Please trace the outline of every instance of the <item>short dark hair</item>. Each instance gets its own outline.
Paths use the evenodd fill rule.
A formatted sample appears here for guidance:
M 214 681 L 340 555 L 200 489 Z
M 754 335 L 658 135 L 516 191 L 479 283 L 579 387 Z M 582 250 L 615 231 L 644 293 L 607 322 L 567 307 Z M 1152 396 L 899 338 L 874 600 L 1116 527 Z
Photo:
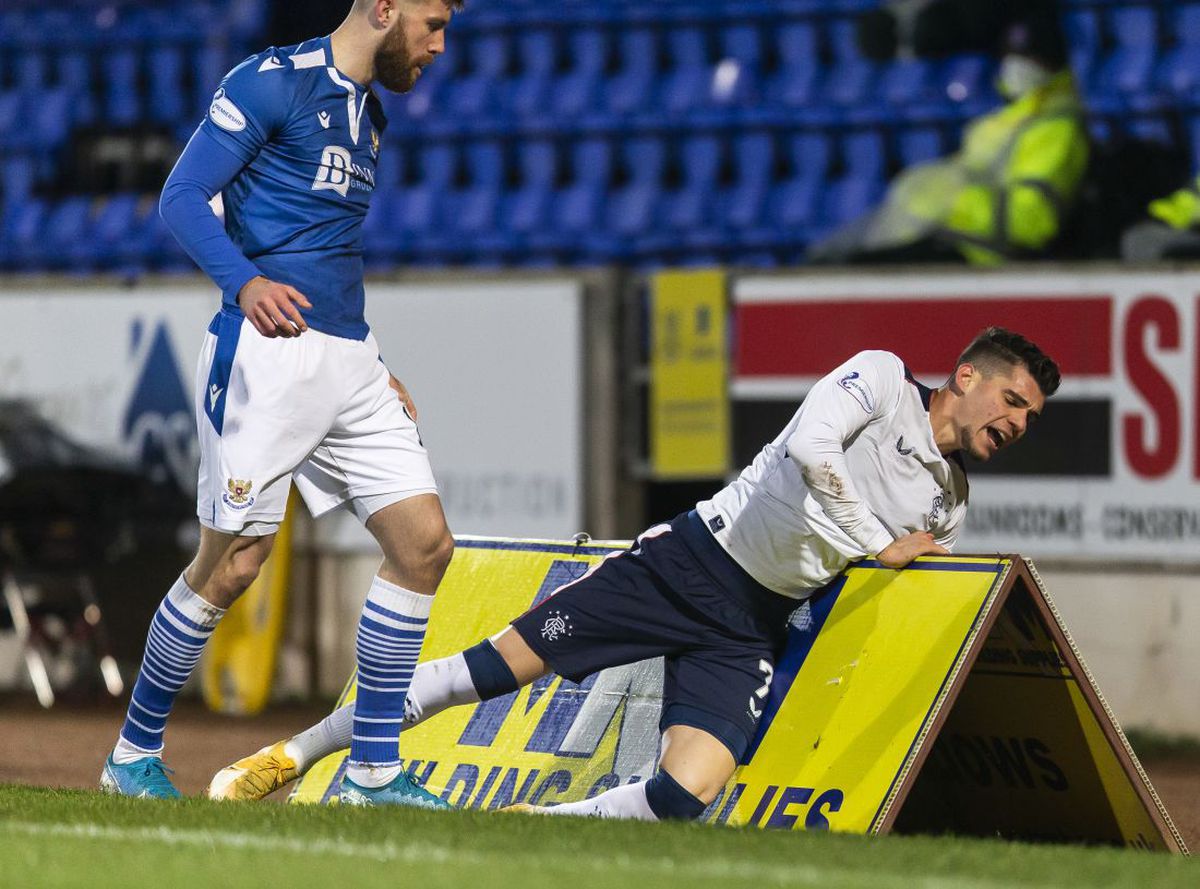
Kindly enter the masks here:
M 966 363 L 977 365 L 986 373 L 1002 365 L 1009 367 L 1023 365 L 1038 384 L 1044 396 L 1048 397 L 1054 394 L 1060 386 L 1061 378 L 1057 364 L 1035 344 L 1021 335 L 998 326 L 991 326 L 980 332 L 959 356 L 956 367 Z

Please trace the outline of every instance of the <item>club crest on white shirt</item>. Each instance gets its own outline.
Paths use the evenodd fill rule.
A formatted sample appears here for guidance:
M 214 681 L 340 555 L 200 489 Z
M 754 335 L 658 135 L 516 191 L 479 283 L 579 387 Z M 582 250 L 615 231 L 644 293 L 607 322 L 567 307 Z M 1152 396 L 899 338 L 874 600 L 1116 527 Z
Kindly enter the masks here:
M 857 371 L 853 371 L 838 379 L 838 385 L 850 394 L 868 414 L 874 413 L 874 398 L 870 389 Z

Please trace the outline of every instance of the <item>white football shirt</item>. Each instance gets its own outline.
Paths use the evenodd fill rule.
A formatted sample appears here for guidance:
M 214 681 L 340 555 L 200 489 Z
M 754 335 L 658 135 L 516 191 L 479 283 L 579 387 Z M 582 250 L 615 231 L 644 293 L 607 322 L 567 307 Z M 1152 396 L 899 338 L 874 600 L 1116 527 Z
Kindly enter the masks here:
M 867 351 L 858 354 L 816 383 L 782 433 L 761 451 L 750 466 L 711 499 L 697 504 L 697 511 L 729 555 L 761 584 L 783 595 L 801 599 L 827 583 L 852 561 L 877 554 L 895 539 L 913 531 L 930 531 L 940 545 L 952 548 L 966 512 L 969 485 L 958 453 L 943 458 L 935 443 L 928 413 L 930 390 L 916 382 L 897 356 L 885 351 Z

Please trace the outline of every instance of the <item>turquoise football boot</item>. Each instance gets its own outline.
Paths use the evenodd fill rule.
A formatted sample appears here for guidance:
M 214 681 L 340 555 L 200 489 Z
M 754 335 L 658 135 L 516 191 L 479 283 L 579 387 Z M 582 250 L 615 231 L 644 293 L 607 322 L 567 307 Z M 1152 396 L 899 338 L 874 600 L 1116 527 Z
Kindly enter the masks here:
M 166 767 L 161 758 L 149 756 L 138 759 L 130 764 L 116 764 L 110 755 L 107 759 L 100 780 L 100 788 L 109 793 L 142 798 L 167 799 L 179 799 L 181 795 L 171 782 L 168 775 L 173 774 L 173 770 Z
M 453 808 L 450 804 L 424 788 L 419 781 L 407 773 L 402 771 L 392 782 L 377 788 L 369 788 L 358 785 L 347 776 L 343 777 L 339 792 L 339 800 L 342 804 L 358 806 L 381 806 L 392 805 L 441 810 Z

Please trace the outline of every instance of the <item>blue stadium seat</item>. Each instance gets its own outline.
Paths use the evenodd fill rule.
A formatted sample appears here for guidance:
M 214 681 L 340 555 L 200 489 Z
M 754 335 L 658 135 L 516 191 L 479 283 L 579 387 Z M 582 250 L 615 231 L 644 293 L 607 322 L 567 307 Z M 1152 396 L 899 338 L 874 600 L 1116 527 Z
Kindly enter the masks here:
M 900 132 L 897 139 L 898 156 L 902 167 L 907 167 L 939 158 L 944 154 L 940 133 L 935 127 L 913 127 Z
M 787 23 L 778 30 L 777 47 L 779 68 L 766 87 L 767 103 L 794 108 L 805 108 L 810 106 L 816 97 L 821 69 L 818 34 L 815 24 L 805 21 Z
M 1087 7 L 1075 7 L 1064 12 L 1064 22 L 1070 65 L 1079 83 L 1084 84 L 1089 83 L 1099 58 L 1103 41 L 1098 10 Z
M 498 232 L 500 242 L 492 248 L 504 255 L 513 255 L 523 249 L 529 236 L 548 224 L 552 190 L 559 174 L 556 146 L 549 140 L 536 140 L 519 144 L 517 150 L 520 184 L 501 195 Z
M 846 177 L 859 180 L 883 180 L 887 161 L 886 147 L 881 133 L 874 131 L 849 133 L 843 138 L 842 149 Z
M 712 223 L 713 202 L 716 196 L 718 175 L 721 163 L 721 144 L 715 136 L 695 136 L 686 139 L 682 144 L 680 154 L 682 177 L 679 187 L 663 195 L 660 222 L 675 233 L 673 237 L 682 237 Z
M 31 197 L 23 200 L 5 201 L 0 219 L 0 268 L 13 271 L 31 271 L 40 268 L 40 261 L 35 252 L 49 207 L 44 201 Z
M 494 228 L 504 173 L 503 151 L 498 142 L 490 141 L 479 141 L 466 145 L 466 165 L 472 180 L 466 187 L 455 191 L 452 196 L 454 211 L 451 221 L 453 230 L 468 237 L 486 233 Z
M 205 44 L 197 49 L 192 59 L 192 64 L 196 101 L 194 115 L 198 121 L 208 109 L 221 81 L 232 66 L 223 47 L 217 44 Z
M 568 55 L 571 60 L 571 67 L 557 76 L 551 83 L 551 109 L 561 118 L 577 118 L 598 105 L 597 99 L 608 50 L 607 38 L 604 32 L 598 29 L 585 28 L 573 30 L 568 36 Z
M 1200 4 L 1194 3 L 1177 8 L 1170 20 L 1172 31 L 1177 45 L 1163 56 L 1156 69 L 1154 80 L 1156 86 L 1179 102 L 1194 105 L 1200 102 Z
M 829 183 L 821 198 L 819 214 L 821 219 L 834 225 L 840 225 L 862 216 L 878 203 L 884 192 L 884 186 L 881 180 L 846 176 L 840 180 Z
M 32 154 L 5 152 L 0 155 L 0 196 L 6 204 L 28 199 L 31 193 L 37 177 L 36 165 Z
M 500 34 L 485 34 L 476 36 L 466 44 L 466 52 L 470 60 L 469 73 L 452 79 L 448 84 L 442 100 L 454 114 L 470 117 L 482 115 L 494 110 L 494 97 L 498 85 L 502 83 L 508 62 L 507 53 L 507 40 Z M 432 67 L 438 67 L 444 60 L 440 60 Z
M 720 194 L 719 215 L 721 220 L 727 227 L 739 230 L 752 230 L 762 223 L 766 199 L 776 167 L 775 143 L 770 133 L 753 133 L 738 136 L 733 145 L 735 182 Z
M 532 116 L 544 114 L 546 105 L 546 97 L 554 77 L 557 53 L 554 33 L 546 28 L 523 30 L 517 37 L 518 44 L 517 55 L 521 63 L 520 73 L 513 79 L 507 104 L 515 114 L 522 116 Z
M 175 125 L 193 114 L 184 90 L 186 65 L 184 48 L 179 45 L 162 45 L 151 48 L 148 58 L 149 73 L 148 84 L 149 93 L 148 100 L 150 118 L 156 122 Z
M 139 69 L 139 55 L 134 49 L 126 47 L 114 47 L 103 53 L 101 65 L 104 88 L 104 113 L 105 123 L 111 126 L 131 126 L 142 118 L 142 106 L 138 87 Z
M 828 28 L 828 37 L 833 59 L 832 67 L 826 72 L 824 90 L 826 99 L 836 105 L 845 107 L 854 106 L 862 109 L 879 108 L 879 103 L 871 100 L 876 78 L 876 66 L 858 53 L 854 21 L 848 18 L 831 21 Z
M 1094 112 L 1118 112 L 1143 98 L 1140 108 L 1145 106 L 1144 97 L 1153 91 L 1152 73 L 1158 51 L 1158 26 L 1156 9 L 1149 7 L 1132 6 L 1115 8 L 1109 11 L 1111 35 L 1116 46 L 1103 58 L 1090 81 L 1087 93 L 1087 103 Z
M 74 90 L 73 116 L 77 123 L 89 124 L 96 120 L 97 106 L 93 88 L 95 81 L 91 56 L 86 50 L 75 47 L 69 47 L 56 57 L 55 62 L 57 83 L 61 86 L 67 86 Z
M 81 270 L 92 270 L 113 268 L 118 265 L 118 249 L 135 226 L 137 220 L 140 198 L 135 194 L 115 194 L 103 200 L 98 208 L 86 217 L 81 236 L 67 246 L 71 268 Z
M 669 30 L 667 34 L 667 44 L 670 67 L 662 79 L 658 104 L 666 113 L 678 115 L 684 114 L 706 103 L 711 79 L 711 67 L 709 62 L 704 32 L 699 27 L 681 26 Z
M 931 76 L 931 63 L 917 59 L 898 59 L 886 65 L 881 72 L 879 80 L 882 98 L 891 105 L 904 106 L 928 99 Z
M 72 268 L 76 254 L 73 247 L 82 241 L 89 222 L 90 210 L 90 199 L 81 197 L 68 197 L 58 202 L 49 212 L 43 222 L 36 245 L 30 245 L 32 254 L 42 268 L 61 270 Z M 87 265 L 83 264 L 81 268 L 86 271 Z
M 758 101 L 761 88 L 763 50 L 758 26 L 753 24 L 729 25 L 721 29 L 721 58 L 714 72 L 712 87 L 712 99 L 719 105 L 748 105 Z
M 604 102 L 609 111 L 619 115 L 626 115 L 644 109 L 649 99 L 654 82 L 658 55 L 658 46 L 654 30 L 642 27 L 623 30 L 618 35 L 618 52 L 620 67 L 603 85 Z

